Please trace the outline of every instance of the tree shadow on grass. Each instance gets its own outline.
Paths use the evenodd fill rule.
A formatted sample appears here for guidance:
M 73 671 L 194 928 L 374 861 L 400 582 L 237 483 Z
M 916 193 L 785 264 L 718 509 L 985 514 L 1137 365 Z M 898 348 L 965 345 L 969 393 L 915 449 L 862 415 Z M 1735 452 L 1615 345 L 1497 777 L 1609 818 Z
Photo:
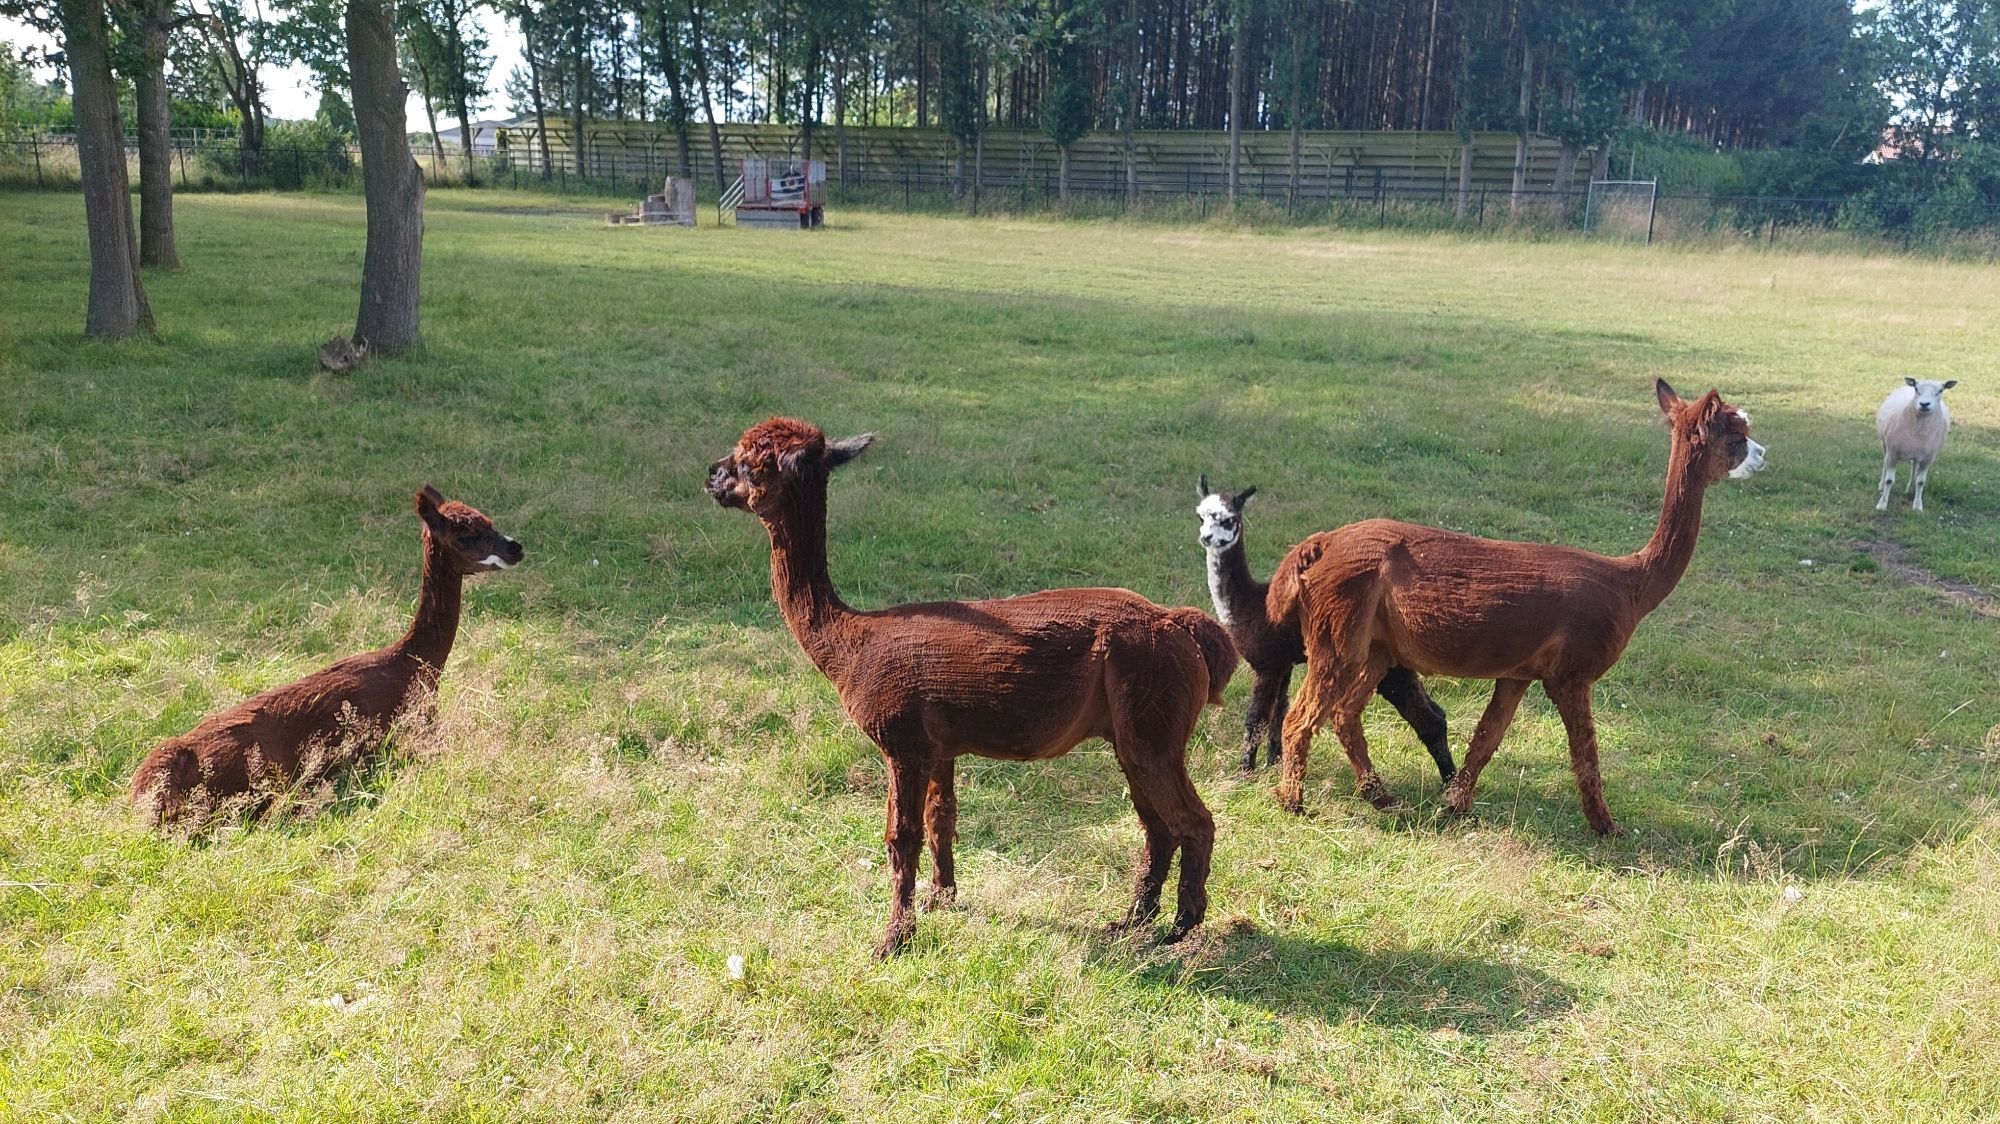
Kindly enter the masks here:
M 1242 923 L 1228 927 L 1211 923 L 1176 946 L 1140 946 L 1099 929 L 1079 931 L 1090 942 L 1089 961 L 1157 990 L 1223 998 L 1284 1014 L 1327 1022 L 1362 1021 L 1382 1026 L 1483 1035 L 1519 1030 L 1564 1014 L 1576 1006 L 1576 996 L 1560 981 L 1536 969 L 1414 947 L 1367 949 L 1347 942 L 1273 933 Z

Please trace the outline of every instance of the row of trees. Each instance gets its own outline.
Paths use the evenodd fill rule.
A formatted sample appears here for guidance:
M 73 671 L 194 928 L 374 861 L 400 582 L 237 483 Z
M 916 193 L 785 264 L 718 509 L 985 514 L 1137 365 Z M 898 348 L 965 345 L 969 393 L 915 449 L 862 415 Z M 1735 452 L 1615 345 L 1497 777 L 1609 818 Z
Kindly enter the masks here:
M 553 166 L 546 123 L 563 118 L 581 159 L 586 119 L 652 120 L 670 127 L 683 175 L 700 163 L 721 184 L 720 120 L 795 123 L 808 156 L 831 130 L 834 161 L 844 160 L 847 124 L 940 126 L 958 141 L 960 181 L 969 165 L 975 186 L 989 126 L 1039 126 L 1064 150 L 1091 128 L 1124 136 L 1129 190 L 1136 192 L 1136 131 L 1159 128 L 1290 130 L 1321 128 L 1412 128 L 1515 132 L 1517 189 L 1533 131 L 1561 142 L 1563 182 L 1588 153 L 1603 175 L 1616 137 L 1636 128 L 1689 137 L 1712 150 L 1767 150 L 1796 155 L 1779 187 L 1796 188 L 1830 169 L 1850 169 L 1890 136 L 1920 191 L 1977 168 L 1997 169 L 1980 190 L 2000 193 L 2000 2 L 1986 0 L 1822 0 L 351 0 L 0 0 L 0 10 L 60 33 L 79 131 L 116 136 L 121 88 L 140 141 L 141 214 L 133 244 L 147 266 L 175 262 L 165 151 L 169 127 L 188 106 L 225 108 L 239 124 L 240 160 L 252 176 L 262 167 L 265 132 L 264 76 L 277 62 L 303 63 L 320 83 L 323 120 L 359 133 L 366 158 L 372 130 L 402 123 L 374 101 L 405 82 L 421 96 L 434 145 L 441 147 L 439 112 L 457 119 L 466 175 L 473 175 L 471 119 L 490 96 L 491 26 L 505 20 L 523 39 L 523 62 L 503 83 L 515 111 L 535 117 L 544 174 Z M 366 159 L 372 221 L 377 193 L 409 200 L 402 168 Z M 85 165 L 123 176 L 116 145 L 86 147 Z M 371 34 L 359 46 L 391 52 L 382 70 L 357 57 L 357 14 Z M 1232 190 L 1241 164 L 1231 144 Z M 110 241 L 119 225 L 99 215 Z
M 155 331 L 141 268 L 179 268 L 172 216 L 170 59 L 175 34 L 195 29 L 210 45 L 198 73 L 215 82 L 241 105 L 246 162 L 260 153 L 264 119 L 258 61 L 286 27 L 246 17 L 240 8 L 182 6 L 181 0 L 0 0 L 0 14 L 21 20 L 57 39 L 67 76 L 84 197 L 90 261 L 85 333 L 93 338 L 118 339 Z M 353 338 L 373 352 L 395 354 L 417 343 L 424 184 L 411 153 L 404 115 L 408 89 L 403 79 L 399 29 L 407 29 L 408 11 L 389 0 L 349 0 L 339 9 L 326 0 L 303 0 L 288 12 L 320 23 L 312 47 L 322 79 L 338 76 L 351 99 L 353 127 L 362 148 L 368 219 L 360 304 Z M 134 227 L 120 77 L 130 89 L 140 167 L 140 220 Z

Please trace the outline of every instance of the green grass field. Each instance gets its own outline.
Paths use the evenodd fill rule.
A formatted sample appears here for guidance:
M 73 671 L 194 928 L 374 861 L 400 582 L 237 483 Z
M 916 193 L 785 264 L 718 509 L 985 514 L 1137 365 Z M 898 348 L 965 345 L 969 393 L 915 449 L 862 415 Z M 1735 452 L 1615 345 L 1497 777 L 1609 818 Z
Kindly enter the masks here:
M 614 229 L 552 197 L 433 192 L 428 217 L 424 351 L 341 379 L 310 374 L 314 346 L 352 325 L 364 226 L 358 196 L 186 196 L 177 203 L 185 271 L 147 278 L 162 338 L 112 347 L 82 343 L 84 229 L 74 196 L 0 196 L 0 1115 L 17 1119 L 844 1119 L 1953 1120 L 2000 1106 L 1999 621 L 1925 581 L 2000 588 L 2000 266 L 1312 231 L 952 219 L 837 211 L 823 234 Z M 1596 691 L 1608 800 L 1629 835 L 1599 842 L 1578 811 L 1560 720 L 1537 690 L 1484 778 L 1476 823 L 1441 819 L 1433 765 L 1385 704 L 1368 713 L 1377 764 L 1411 807 L 1389 816 L 1360 803 L 1332 736 L 1320 739 L 1303 819 L 1233 772 L 1247 670 L 1196 735 L 1191 767 L 1220 824 L 1210 925 L 1174 949 L 1112 939 L 1140 832 L 1100 742 L 1047 765 L 962 760 L 958 909 L 924 917 L 911 952 L 888 964 L 867 957 L 887 911 L 879 758 L 786 632 L 771 601 L 762 531 L 701 494 L 704 469 L 747 424 L 779 411 L 882 440 L 832 484 L 833 578 L 859 607 L 1097 583 L 1206 606 L 1193 481 L 1261 488 L 1249 540 L 1260 573 L 1306 533 L 1376 514 L 1621 554 L 1645 542 L 1658 509 L 1667 442 L 1650 391 L 1655 375 L 1747 407 L 1772 467 L 1712 491 L 1695 565 Z M 398 634 L 415 600 L 419 534 L 409 497 L 426 480 L 486 511 L 529 549 L 524 567 L 474 581 L 436 723 L 285 815 L 190 842 L 146 832 L 122 800 L 138 758 L 212 709 Z M 1954 378 L 1955 431 L 1922 514 L 1874 515 L 1874 406 L 1902 374 Z M 1461 754 L 1485 685 L 1436 680 Z

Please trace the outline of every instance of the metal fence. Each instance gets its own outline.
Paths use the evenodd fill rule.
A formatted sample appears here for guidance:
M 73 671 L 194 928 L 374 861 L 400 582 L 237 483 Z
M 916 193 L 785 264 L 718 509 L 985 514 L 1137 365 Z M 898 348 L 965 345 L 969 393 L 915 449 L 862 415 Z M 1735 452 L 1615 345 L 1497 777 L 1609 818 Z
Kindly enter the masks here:
M 1322 174 L 1294 179 L 1286 168 L 1246 168 L 1232 203 L 1222 169 L 1184 167 L 1173 178 L 1153 174 L 1130 186 L 1121 173 L 1104 166 L 1072 170 L 1065 201 L 1058 169 L 1044 164 L 979 179 L 969 158 L 963 173 L 931 160 L 888 169 L 878 161 L 851 161 L 843 173 L 829 149 L 818 152 L 829 164 L 829 203 L 936 212 L 986 213 L 1058 210 L 1085 214 L 1146 214 L 1202 220 L 1224 211 L 1251 220 L 1477 230 L 1500 228 L 1582 229 L 1587 188 L 1475 186 L 1461 194 L 1454 176 L 1417 177 L 1381 168 L 1327 168 Z M 1778 245 L 1834 239 L 1983 254 L 2000 253 L 2000 205 L 1975 201 L 1902 198 L 1726 195 L 1666 191 L 1657 195 L 1653 242 L 1720 240 Z M 544 191 L 628 201 L 657 190 L 679 161 L 663 148 L 594 152 L 583 175 L 561 162 L 543 166 L 538 150 L 515 145 L 473 159 L 469 179 L 461 150 L 419 148 L 415 157 L 429 184 Z M 360 152 L 354 146 L 267 146 L 255 166 L 245 161 L 234 136 L 175 135 L 171 155 L 179 191 L 359 190 Z M 41 135 L 0 140 L 0 186 L 74 191 L 80 184 L 73 135 Z M 697 137 L 690 160 L 705 203 L 717 198 L 707 146 Z M 128 160 L 136 183 L 136 146 L 128 143 Z

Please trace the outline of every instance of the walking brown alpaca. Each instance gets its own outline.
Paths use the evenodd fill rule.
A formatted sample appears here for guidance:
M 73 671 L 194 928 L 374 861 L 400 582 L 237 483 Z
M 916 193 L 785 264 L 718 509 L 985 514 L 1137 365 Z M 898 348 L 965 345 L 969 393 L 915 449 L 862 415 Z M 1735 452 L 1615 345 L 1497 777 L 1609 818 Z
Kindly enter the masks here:
M 1306 659 L 1296 612 L 1279 617 L 1269 613 L 1271 584 L 1254 580 L 1246 560 L 1244 512 L 1257 491 L 1254 486 L 1237 493 L 1211 492 L 1205 474 L 1198 479 L 1198 537 L 1207 552 L 1209 588 L 1218 617 L 1255 677 L 1247 710 L 1240 770 L 1246 774 L 1256 770 L 1258 747 L 1267 744 L 1267 764 L 1279 763 L 1281 732 L 1289 706 L 1289 685 L 1293 667 Z M 1427 748 L 1446 783 L 1456 772 L 1448 747 L 1446 713 L 1428 695 L 1419 679 L 1406 668 L 1390 667 L 1377 686 L 1377 692 L 1394 706 Z M 1296 582 L 1296 569 L 1281 566 L 1275 576 L 1281 582 Z M 1288 591 L 1280 589 L 1279 599 L 1289 606 L 1297 604 Z
M 462 581 L 467 575 L 507 568 L 523 559 L 522 545 L 497 531 L 488 516 L 462 503 L 447 500 L 428 484 L 415 496 L 425 550 L 421 596 L 415 618 L 404 638 L 385 648 L 343 659 L 304 678 L 256 696 L 209 717 L 187 733 L 160 743 L 141 763 L 131 783 L 133 799 L 148 803 L 155 824 L 167 824 L 214 809 L 229 798 L 282 786 L 296 779 L 313 754 L 333 751 L 345 739 L 378 735 L 415 699 L 433 694 L 459 627 Z
M 1705 490 L 1725 477 L 1742 478 L 1764 467 L 1764 448 L 1749 438 L 1749 417 L 1711 392 L 1687 404 L 1661 379 L 1655 396 L 1673 434 L 1665 497 L 1656 532 L 1640 552 L 1615 559 L 1564 546 L 1495 541 L 1388 520 L 1368 520 L 1315 536 L 1298 545 L 1284 563 L 1301 571 L 1295 594 L 1307 651 L 1305 686 L 1285 725 L 1279 804 L 1299 811 L 1312 734 L 1330 717 L 1365 797 L 1391 800 L 1370 761 L 1361 721 L 1362 708 L 1387 668 L 1495 681 L 1495 691 L 1471 738 L 1461 769 L 1446 789 L 1446 805 L 1457 814 L 1469 813 L 1479 774 L 1493 755 L 1529 683 L 1539 680 L 1564 719 L 1584 815 L 1599 835 L 1617 831 L 1603 799 L 1591 698 L 1593 684 L 1616 663 L 1639 622 L 1670 595 L 1690 563 L 1697 539 Z
M 826 490 L 830 472 L 859 455 L 874 439 L 872 433 L 828 443 L 816 426 L 776 417 L 746 431 L 732 451 L 711 466 L 706 491 L 721 505 L 755 513 L 770 534 L 772 587 L 782 614 L 810 660 L 832 681 L 848 714 L 885 754 L 889 778 L 886 835 L 894 902 L 877 956 L 893 955 L 914 932 L 913 900 L 917 857 L 927 837 L 934 865 L 931 907 L 955 898 L 952 846 L 955 834 L 954 758 L 966 753 L 1007 760 L 1051 760 L 1093 736 L 1111 742 L 1145 833 L 1133 903 L 1122 926 L 1143 927 L 1157 915 L 1166 872 L 1177 849 L 1181 856 L 1177 914 L 1166 939 L 1175 942 L 1204 920 L 1215 826 L 1185 768 L 1186 745 L 1203 705 L 1220 701 L 1237 659 L 1225 630 L 1195 608 L 1164 609 L 1126 590 L 1057 589 L 1001 600 L 907 604 L 869 613 L 848 608 L 829 581 L 826 548 Z

